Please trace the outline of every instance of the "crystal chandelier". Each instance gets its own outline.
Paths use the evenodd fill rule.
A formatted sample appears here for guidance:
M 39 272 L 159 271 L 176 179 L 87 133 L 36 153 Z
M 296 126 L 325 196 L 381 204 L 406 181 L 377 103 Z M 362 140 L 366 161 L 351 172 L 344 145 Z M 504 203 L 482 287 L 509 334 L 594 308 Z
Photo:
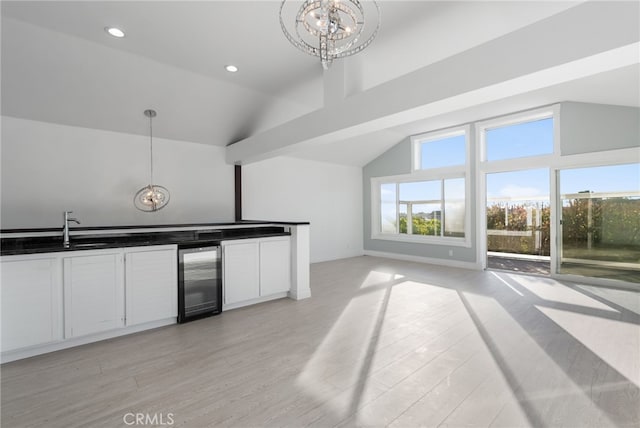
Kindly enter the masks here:
M 375 0 L 360 1 L 356 0 L 306 0 L 301 4 L 294 17 L 290 5 L 293 1 L 283 0 L 280 9 L 280 22 L 282 30 L 289 41 L 300 50 L 311 55 L 319 57 L 324 69 L 328 69 L 334 59 L 341 58 L 353 55 L 365 49 L 377 35 L 380 24 L 380 9 Z M 372 20 L 365 25 L 365 8 L 372 9 L 367 12 L 367 18 Z M 289 29 L 286 22 L 291 22 Z
M 152 120 L 157 114 L 155 110 L 149 110 L 144 110 L 144 115 L 149 118 L 150 138 L 150 179 L 149 184 L 138 191 L 134 197 L 134 204 L 136 208 L 142 211 L 149 212 L 157 211 L 164 207 L 168 204 L 170 197 L 169 191 L 165 187 L 153 184 L 153 155 Z

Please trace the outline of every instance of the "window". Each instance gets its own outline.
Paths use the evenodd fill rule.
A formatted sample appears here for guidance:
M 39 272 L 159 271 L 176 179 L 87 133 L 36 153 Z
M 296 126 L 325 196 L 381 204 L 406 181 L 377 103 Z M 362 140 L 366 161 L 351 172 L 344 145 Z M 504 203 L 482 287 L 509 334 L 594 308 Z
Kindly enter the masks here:
M 469 219 L 466 210 L 468 205 L 466 176 L 468 176 L 468 127 L 412 137 L 414 173 L 398 177 L 372 178 L 374 212 L 380 216 L 372 222 L 372 234 L 375 239 L 382 239 L 469 246 L 470 242 L 468 230 Z
M 443 236 L 465 238 L 465 220 L 466 216 L 465 189 L 465 182 L 464 178 L 451 179 L 444 180 L 444 212 L 445 216 L 444 231 Z
M 384 234 L 411 235 L 441 237 L 465 238 L 465 211 L 466 205 L 465 178 L 453 178 L 449 179 L 387 183 L 380 183 L 380 199 L 381 203 L 380 232 Z
M 397 225 L 397 218 L 396 185 L 392 183 L 381 184 L 380 192 L 381 208 L 381 222 L 380 229 L 382 233 L 396 233 Z
M 561 170 L 559 174 L 561 206 L 561 257 L 559 269 L 560 273 L 619 279 L 630 282 L 640 283 L 640 163 Z
M 459 132 L 452 135 L 438 138 L 439 139 L 426 139 L 422 136 L 414 137 L 413 142 L 415 146 L 416 156 L 416 169 L 420 170 L 456 166 L 464 166 L 466 162 L 466 138 L 464 132 Z
M 554 154 L 554 128 L 552 112 L 546 114 L 526 117 L 515 123 L 508 123 L 503 125 L 499 123 L 491 124 L 481 127 L 484 132 L 484 149 L 485 155 L 483 161 L 495 161 L 536 156 L 549 155 Z
M 422 181 L 420 182 L 399 183 L 399 205 L 400 209 L 399 218 L 399 233 L 415 235 L 441 236 L 442 204 L 442 181 Z

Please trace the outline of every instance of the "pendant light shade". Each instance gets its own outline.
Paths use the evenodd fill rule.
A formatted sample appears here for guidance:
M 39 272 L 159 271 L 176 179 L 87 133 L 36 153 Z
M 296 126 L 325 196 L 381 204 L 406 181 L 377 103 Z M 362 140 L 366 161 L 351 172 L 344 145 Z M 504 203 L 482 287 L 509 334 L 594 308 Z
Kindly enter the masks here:
M 166 206 L 170 199 L 170 192 L 164 187 L 159 185 L 153 184 L 153 157 L 152 120 L 157 114 L 155 110 L 149 110 L 144 110 L 144 115 L 149 118 L 150 138 L 150 179 L 149 184 L 138 191 L 134 197 L 134 206 L 138 209 L 145 212 L 154 212 L 159 210 Z

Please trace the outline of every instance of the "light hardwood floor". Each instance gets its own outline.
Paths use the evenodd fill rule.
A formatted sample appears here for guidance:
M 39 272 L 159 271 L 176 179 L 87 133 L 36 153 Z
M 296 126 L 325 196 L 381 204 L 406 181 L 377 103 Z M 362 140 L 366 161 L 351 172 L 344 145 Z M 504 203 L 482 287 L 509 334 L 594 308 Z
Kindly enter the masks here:
M 568 427 L 640 426 L 640 293 L 560 282 L 540 277 L 449 268 L 370 257 L 360 257 L 311 265 L 312 298 L 303 301 L 279 300 L 223 313 L 219 316 L 70 349 L 2 365 L 2 427 L 124 427 L 127 413 L 142 413 L 185 427 L 233 426 L 237 427 L 460 426 L 494 427 L 559 426 Z

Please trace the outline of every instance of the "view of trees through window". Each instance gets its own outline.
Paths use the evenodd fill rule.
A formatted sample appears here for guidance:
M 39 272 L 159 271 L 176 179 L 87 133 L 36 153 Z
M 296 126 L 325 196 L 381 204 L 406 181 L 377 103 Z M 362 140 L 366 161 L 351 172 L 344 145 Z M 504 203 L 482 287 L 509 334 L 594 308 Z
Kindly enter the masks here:
M 640 164 L 630 164 L 561 170 L 560 175 L 560 186 L 562 214 L 560 272 L 564 273 L 612 278 L 635 282 L 640 282 Z
M 403 182 L 399 183 L 385 183 L 380 185 L 381 205 L 381 232 L 386 233 L 442 237 L 465 238 L 465 180 L 462 176 L 458 178 Z
M 549 272 L 551 267 L 562 273 L 640 282 L 640 163 L 622 164 L 626 160 L 616 156 L 609 165 L 582 167 L 594 161 L 561 154 L 554 138 L 555 109 L 541 110 L 528 115 L 521 115 L 476 124 L 481 135 L 475 154 L 480 163 L 480 170 L 475 177 L 468 178 L 469 155 L 474 153 L 468 139 L 468 129 L 462 127 L 437 133 L 412 136 L 413 173 L 396 180 L 374 182 L 379 186 L 379 223 L 375 228 L 381 239 L 406 239 L 410 236 L 426 238 L 422 242 L 445 243 L 429 238 L 470 238 L 467 230 L 469 219 L 466 181 L 486 177 L 486 247 L 489 257 L 540 263 L 535 269 Z M 552 214 L 557 221 L 552 229 Z M 557 200 L 551 200 L 551 195 L 558 195 Z M 549 259 L 553 250 L 555 259 Z
M 422 212 L 414 213 L 412 216 L 412 233 L 418 235 L 440 236 L 441 232 L 441 211 L 434 211 L 428 213 Z M 401 211 L 399 221 L 399 232 L 404 234 L 408 233 L 407 214 Z
M 493 173 L 487 175 L 487 207 L 486 211 L 487 237 L 487 248 L 489 252 L 513 254 L 521 254 L 550 257 L 550 235 L 551 213 L 549 193 L 550 188 L 548 168 L 533 169 Z
M 548 202 L 540 201 L 536 202 L 519 202 L 513 203 L 499 202 L 491 204 L 487 207 L 487 229 L 488 233 L 487 240 L 488 251 L 506 253 L 525 254 L 545 256 L 550 256 L 550 207 Z

